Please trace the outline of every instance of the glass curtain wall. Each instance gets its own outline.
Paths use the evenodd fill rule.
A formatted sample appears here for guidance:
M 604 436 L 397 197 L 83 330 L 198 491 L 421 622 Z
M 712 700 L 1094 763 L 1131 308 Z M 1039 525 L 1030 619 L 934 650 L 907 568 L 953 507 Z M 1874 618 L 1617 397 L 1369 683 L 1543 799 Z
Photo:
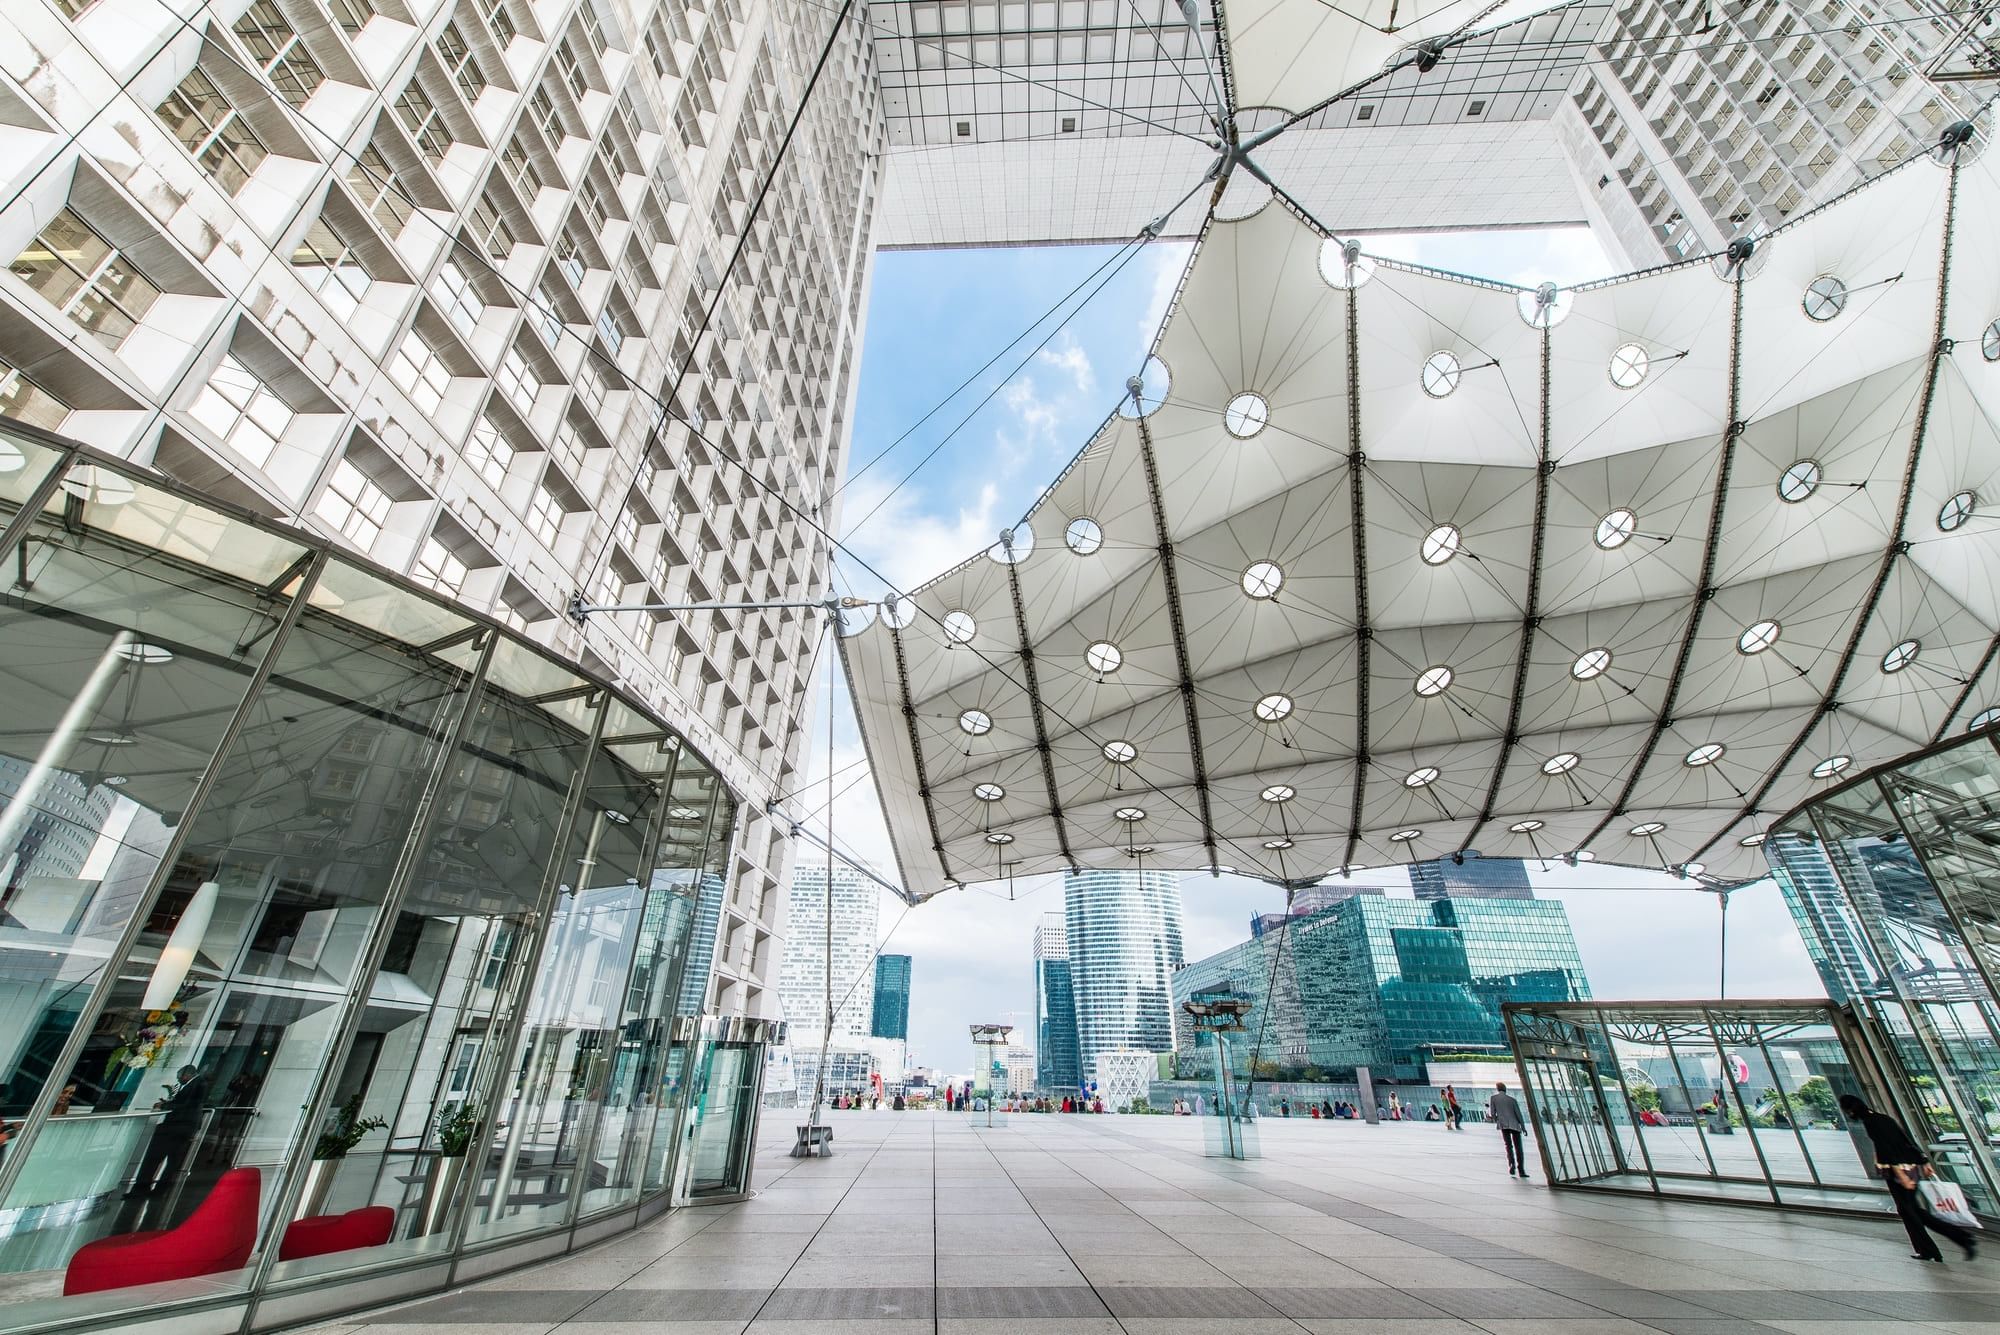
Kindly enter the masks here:
M 670 1042 L 698 894 L 724 873 L 735 807 L 715 773 L 676 736 L 609 689 L 469 614 L 314 543 L 78 451 L 1 427 L 0 434 L 0 956 L 0 1331 L 92 1319 L 182 1302 L 245 1312 L 251 1297 L 390 1268 L 435 1267 L 487 1242 L 558 1231 L 662 1197 L 672 1180 L 688 1053 Z
M 1766 845 L 1773 869 L 1832 995 L 1849 1002 L 1891 1069 L 1895 1110 L 1982 1213 L 2000 1212 L 1995 1163 L 2000 1124 L 2000 1006 L 1993 983 L 2000 970 L 2000 763 L 1991 726 L 1850 781 L 1774 824 Z
M 1748 1203 L 1880 1212 L 1887 1196 L 1871 1172 L 1872 1153 L 1838 1113 L 1837 1098 L 1852 1093 L 1880 1105 L 1882 1084 L 1861 1033 L 1829 1004 L 1798 1002 L 1624 1002 L 1509 1005 L 1505 1014 L 1534 1130 L 1552 1184 Z

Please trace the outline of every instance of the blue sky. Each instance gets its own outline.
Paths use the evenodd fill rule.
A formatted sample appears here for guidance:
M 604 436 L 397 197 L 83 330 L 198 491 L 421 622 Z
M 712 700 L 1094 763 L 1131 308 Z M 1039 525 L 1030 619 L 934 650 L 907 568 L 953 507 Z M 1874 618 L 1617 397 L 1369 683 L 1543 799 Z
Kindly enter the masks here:
M 1156 243 L 1105 269 L 1115 246 L 883 253 L 875 260 L 853 433 L 849 485 L 842 497 L 842 532 L 856 557 L 905 590 L 992 544 L 1001 528 L 1017 520 L 1117 403 L 1125 378 L 1141 365 L 1187 260 L 1187 245 Z M 1051 877 L 957 892 L 910 911 L 885 894 L 881 922 L 888 951 L 914 955 L 911 1046 L 916 1059 L 952 1072 L 970 1069 L 967 1023 L 1014 1022 L 1027 1032 L 1032 1012 L 1031 939 L 1037 915 L 1062 909 L 1060 879 Z M 1714 995 L 1717 957 L 1715 900 L 1657 874 L 1559 866 L 1537 881 L 1538 891 L 1564 901 L 1597 996 L 1639 999 Z M 1583 229 L 1364 237 L 1370 252 L 1520 283 L 1585 281 L 1609 273 L 1606 258 Z M 1774 885 L 1767 881 L 1738 893 L 1731 906 L 1730 995 L 1817 996 L 1822 991 Z M 834 834 L 840 845 L 893 877 L 889 846 L 845 699 L 835 701 Z M 1244 878 L 1191 877 L 1183 884 L 1187 958 L 1197 959 L 1245 938 L 1250 914 L 1282 908 L 1283 892 Z M 794 800 L 816 823 L 826 804 L 826 701 L 822 696 L 809 772 L 819 780 Z M 979 369 L 1067 293 L 1100 268 L 1101 290 L 1031 330 L 983 374 Z M 842 591 L 881 592 L 854 559 L 840 559 Z M 1368 876 L 1391 887 L 1407 884 L 1399 869 Z M 966 390 L 917 426 L 961 381 Z

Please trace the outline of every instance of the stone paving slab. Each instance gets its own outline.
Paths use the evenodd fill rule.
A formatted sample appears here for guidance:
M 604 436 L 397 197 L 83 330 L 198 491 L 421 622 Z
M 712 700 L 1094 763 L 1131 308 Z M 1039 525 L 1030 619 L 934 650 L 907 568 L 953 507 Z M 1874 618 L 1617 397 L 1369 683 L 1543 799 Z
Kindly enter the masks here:
M 1018 1116 L 994 1131 L 942 1114 L 834 1113 L 840 1157 L 796 1162 L 768 1142 L 757 1155 L 756 1199 L 675 1212 L 580 1254 L 325 1328 L 318 1335 L 1044 1335 L 1889 1335 L 2000 1335 L 2000 1264 L 1988 1261 L 1927 1266 L 1904 1260 L 1905 1243 L 1893 1219 L 1836 1219 L 1550 1190 L 1506 1177 L 1497 1144 L 1477 1134 L 1450 1137 L 1432 1126 L 1264 1121 L 1261 1158 L 1247 1163 L 1208 1159 L 1194 1119 Z

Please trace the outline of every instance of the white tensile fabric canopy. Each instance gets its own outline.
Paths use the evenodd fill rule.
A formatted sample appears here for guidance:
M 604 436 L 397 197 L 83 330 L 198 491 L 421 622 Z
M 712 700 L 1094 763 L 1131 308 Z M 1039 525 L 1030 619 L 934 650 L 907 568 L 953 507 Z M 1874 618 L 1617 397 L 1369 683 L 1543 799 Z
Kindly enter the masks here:
M 1541 292 L 1366 258 L 1275 201 L 1241 221 L 1209 221 L 1140 384 L 1003 543 L 869 615 L 849 615 L 840 647 L 907 893 L 1081 866 L 1216 868 L 1298 883 L 1346 868 L 1451 856 L 1582 856 L 1733 881 L 1762 874 L 1768 822 L 1820 788 L 1978 722 L 2000 701 L 2000 322 L 2000 181 L 1981 134 L 1961 150 L 1938 149 L 1734 252 L 1569 290 Z M 1343 21 L 1318 3 L 1227 5 L 1235 97 L 1293 106 L 1312 33 L 1249 41 L 1254 31 Z

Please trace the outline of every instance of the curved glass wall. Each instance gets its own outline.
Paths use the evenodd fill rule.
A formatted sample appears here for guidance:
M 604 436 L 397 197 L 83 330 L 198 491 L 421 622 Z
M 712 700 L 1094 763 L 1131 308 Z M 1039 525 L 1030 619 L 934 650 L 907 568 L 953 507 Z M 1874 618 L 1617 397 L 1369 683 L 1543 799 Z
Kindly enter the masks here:
M 605 687 L 472 615 L 291 531 L 246 518 L 115 463 L 0 427 L 0 1041 L 0 1330 L 107 1320 L 177 1304 L 212 1309 L 201 1328 L 273 1324 L 338 1308 L 341 1283 L 366 1278 L 348 1305 L 445 1284 L 482 1247 L 543 1238 L 543 1255 L 663 1200 L 674 1186 L 690 1049 L 672 1042 L 696 896 L 724 868 L 736 807 L 713 771 L 669 730 Z
M 2000 735 L 1989 727 L 1846 782 L 1773 823 L 1764 844 L 1775 874 L 1831 997 L 1850 1006 L 1893 1077 L 1900 1115 L 1985 1214 L 2000 1213 L 2000 1178 L 1994 1170 L 2000 1134 L 2000 886 Z

